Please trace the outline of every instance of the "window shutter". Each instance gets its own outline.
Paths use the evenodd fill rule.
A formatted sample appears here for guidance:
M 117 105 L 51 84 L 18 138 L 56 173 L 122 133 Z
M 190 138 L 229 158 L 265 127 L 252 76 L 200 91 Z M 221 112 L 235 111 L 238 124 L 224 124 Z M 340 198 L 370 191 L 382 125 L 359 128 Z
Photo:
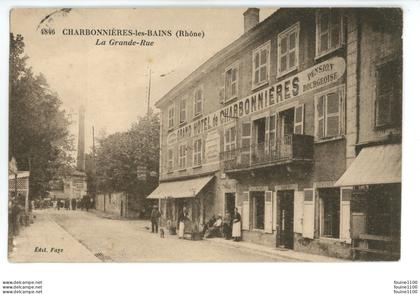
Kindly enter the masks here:
M 351 188 L 345 187 L 347 188 L 341 188 L 341 192 L 340 211 L 340 239 L 345 241 L 347 243 L 351 243 L 351 234 L 350 230 L 351 226 L 350 222 L 351 218 L 351 213 L 350 209 L 352 192 L 352 188 Z
M 272 191 L 265 191 L 265 209 L 264 213 L 265 217 L 264 224 L 264 231 L 267 233 L 272 233 L 273 225 L 272 198 Z
M 304 197 L 304 192 L 302 191 L 295 191 L 294 194 L 294 232 L 297 233 L 302 233 L 303 231 L 303 217 Z
M 315 134 L 316 138 L 320 139 L 324 137 L 324 118 L 325 120 L 324 112 L 324 108 L 325 96 L 321 96 L 316 99 L 315 100 L 315 107 L 316 111 L 315 112 L 316 116 L 315 129 Z
M 251 139 L 251 123 L 249 122 L 243 122 L 242 124 L 241 137 L 241 157 L 240 159 L 241 165 L 249 165 L 250 163 L 251 155 L 250 157 Z
M 312 189 L 304 189 L 304 193 L 303 214 L 303 229 L 302 233 L 303 237 L 312 239 L 314 238 L 315 222 L 315 196 L 314 189 L 310 188 Z
M 304 134 L 304 104 L 302 104 L 295 107 L 294 116 L 294 133 L 297 134 Z
M 242 229 L 245 230 L 249 230 L 249 218 L 250 214 L 249 203 L 249 192 L 243 192 L 243 196 L 242 211 Z
M 266 155 L 269 154 L 270 148 L 269 139 L 270 141 L 270 116 L 268 116 L 266 117 L 265 128 L 265 145 L 264 147 Z

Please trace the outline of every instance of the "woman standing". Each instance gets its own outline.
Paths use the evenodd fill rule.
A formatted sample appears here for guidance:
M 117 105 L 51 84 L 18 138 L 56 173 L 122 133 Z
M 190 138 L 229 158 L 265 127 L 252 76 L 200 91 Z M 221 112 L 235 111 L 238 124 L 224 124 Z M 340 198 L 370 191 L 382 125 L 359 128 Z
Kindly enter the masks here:
M 241 216 L 238 211 L 238 209 L 236 206 L 235 209 L 233 216 L 232 223 L 233 221 L 232 233 L 233 241 L 240 241 L 241 235 Z
M 185 223 L 188 219 L 188 216 L 187 209 L 184 205 L 183 209 L 180 214 L 178 219 L 179 225 L 179 230 L 178 235 L 180 239 L 183 239 L 184 237 Z

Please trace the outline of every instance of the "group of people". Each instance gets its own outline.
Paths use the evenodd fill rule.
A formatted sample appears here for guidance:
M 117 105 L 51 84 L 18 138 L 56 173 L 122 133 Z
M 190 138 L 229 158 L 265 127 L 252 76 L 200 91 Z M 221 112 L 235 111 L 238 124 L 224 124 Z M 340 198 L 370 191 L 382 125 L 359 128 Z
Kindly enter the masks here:
M 236 207 L 232 216 L 229 211 L 226 211 L 224 217 L 220 214 L 216 217 L 215 215 L 204 225 L 203 232 L 203 236 L 207 238 L 218 237 L 223 237 L 227 240 L 233 239 L 233 241 L 240 241 L 241 237 L 241 216 Z
M 53 207 L 57 209 L 58 210 L 62 209 L 69 210 L 74 210 L 79 209 L 89 211 L 89 209 L 94 208 L 94 203 L 93 198 L 92 198 L 88 196 L 85 196 L 81 199 L 77 198 L 67 199 L 63 200 L 63 199 L 54 200 L 52 201 Z
M 219 214 L 216 218 L 215 214 L 203 227 L 202 233 L 202 237 L 208 238 L 217 237 L 223 237 L 228 240 L 233 239 L 233 241 L 240 241 L 241 237 L 241 216 L 239 213 L 236 207 L 232 216 L 229 211 L 226 211 L 224 218 Z M 187 208 L 184 206 L 181 211 L 178 217 L 178 237 L 183 240 L 185 233 L 185 229 L 187 222 L 191 221 Z M 159 220 L 161 216 L 161 213 L 156 205 L 154 205 L 150 216 L 152 228 L 151 233 L 158 233 Z

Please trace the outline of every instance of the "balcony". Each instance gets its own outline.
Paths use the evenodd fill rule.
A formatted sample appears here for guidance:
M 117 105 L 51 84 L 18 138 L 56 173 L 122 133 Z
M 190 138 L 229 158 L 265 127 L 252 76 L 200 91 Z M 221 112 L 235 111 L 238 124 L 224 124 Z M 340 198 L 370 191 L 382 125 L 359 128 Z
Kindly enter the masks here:
M 221 153 L 221 159 L 225 172 L 230 172 L 256 168 L 290 163 L 296 161 L 313 161 L 313 150 L 314 140 L 313 136 L 296 134 L 292 134 L 283 137 L 276 141 L 269 144 L 265 142 L 258 144 L 243 147 L 224 152 Z

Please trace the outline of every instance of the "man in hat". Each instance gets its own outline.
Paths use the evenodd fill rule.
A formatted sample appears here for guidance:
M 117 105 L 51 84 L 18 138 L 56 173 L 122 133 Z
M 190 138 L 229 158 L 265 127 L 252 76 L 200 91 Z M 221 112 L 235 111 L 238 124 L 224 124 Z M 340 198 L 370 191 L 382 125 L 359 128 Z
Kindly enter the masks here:
M 158 233 L 158 227 L 159 219 L 161 215 L 158 209 L 158 206 L 156 205 L 154 205 L 151 214 L 151 219 L 152 229 L 152 233 Z

